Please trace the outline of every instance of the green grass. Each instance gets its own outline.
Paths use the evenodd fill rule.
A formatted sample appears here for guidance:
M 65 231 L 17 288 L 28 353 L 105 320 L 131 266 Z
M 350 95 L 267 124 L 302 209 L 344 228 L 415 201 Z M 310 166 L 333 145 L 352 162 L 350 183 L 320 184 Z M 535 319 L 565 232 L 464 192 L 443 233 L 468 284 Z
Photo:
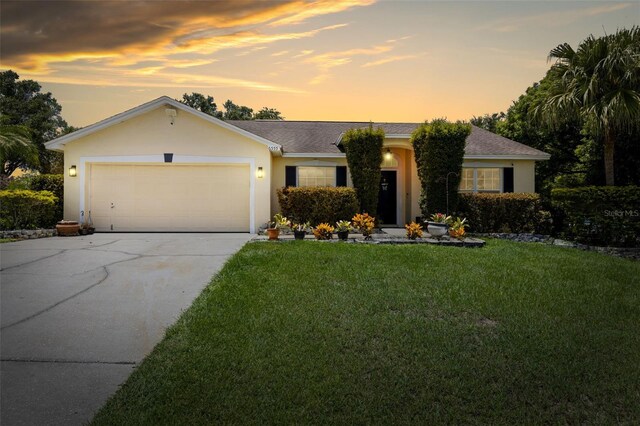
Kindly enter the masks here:
M 0 244 L 13 242 L 18 241 L 17 239 L 5 238 L 0 238 Z
M 640 423 L 640 263 L 572 249 L 490 240 L 484 249 L 426 246 L 383 246 L 305 242 L 249 244 L 235 255 L 125 384 L 95 417 L 94 424 L 452 424 L 601 424 Z

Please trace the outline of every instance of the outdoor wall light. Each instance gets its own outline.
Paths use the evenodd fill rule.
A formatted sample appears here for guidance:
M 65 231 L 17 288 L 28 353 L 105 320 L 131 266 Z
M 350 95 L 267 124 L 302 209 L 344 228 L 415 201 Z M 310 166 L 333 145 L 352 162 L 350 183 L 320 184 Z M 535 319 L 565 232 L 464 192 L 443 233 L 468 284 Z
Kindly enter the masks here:
M 256 177 L 260 179 L 264 177 L 264 172 L 263 167 L 258 167 L 256 173 Z
M 77 172 L 76 165 L 72 165 L 69 169 L 69 176 L 71 177 L 75 177 L 77 176 Z
M 393 159 L 393 155 L 390 149 L 388 147 L 386 151 L 384 154 L 384 160 L 387 161 L 391 161 Z

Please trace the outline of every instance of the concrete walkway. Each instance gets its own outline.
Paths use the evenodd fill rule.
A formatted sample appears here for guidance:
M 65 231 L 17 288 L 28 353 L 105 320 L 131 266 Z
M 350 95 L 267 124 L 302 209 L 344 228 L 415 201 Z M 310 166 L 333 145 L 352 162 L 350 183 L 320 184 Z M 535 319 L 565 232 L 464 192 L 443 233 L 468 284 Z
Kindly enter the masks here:
M 0 357 L 0 422 L 3 426 L 43 424 L 85 424 L 126 379 L 136 366 L 163 337 L 164 332 L 191 303 L 230 256 L 243 246 L 252 236 L 248 234 L 97 234 L 90 236 L 30 240 L 0 245 Z

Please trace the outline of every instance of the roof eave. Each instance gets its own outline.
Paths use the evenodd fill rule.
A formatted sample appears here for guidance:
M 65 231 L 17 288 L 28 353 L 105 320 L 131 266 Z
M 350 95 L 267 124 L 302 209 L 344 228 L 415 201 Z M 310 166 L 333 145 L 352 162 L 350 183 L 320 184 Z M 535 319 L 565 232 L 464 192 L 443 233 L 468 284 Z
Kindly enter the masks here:
M 247 137 L 259 143 L 266 145 L 270 151 L 276 155 L 282 155 L 282 146 L 278 144 L 233 125 L 187 106 L 167 96 L 163 96 L 156 99 L 121 113 L 98 122 L 69 134 L 60 137 L 45 143 L 45 147 L 50 150 L 59 151 L 64 151 L 64 145 L 72 141 L 83 137 L 141 115 L 157 108 L 163 105 L 168 105 L 185 112 L 192 114 L 212 123 Z

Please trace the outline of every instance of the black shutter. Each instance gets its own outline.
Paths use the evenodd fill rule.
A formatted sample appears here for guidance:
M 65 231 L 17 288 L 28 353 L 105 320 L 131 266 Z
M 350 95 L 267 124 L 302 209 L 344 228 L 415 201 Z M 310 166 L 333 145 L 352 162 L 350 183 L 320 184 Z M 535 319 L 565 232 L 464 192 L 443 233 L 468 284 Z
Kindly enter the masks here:
M 513 167 L 505 167 L 503 170 L 503 192 L 507 193 L 511 193 L 514 192 L 514 172 Z
M 285 186 L 288 187 L 295 187 L 297 184 L 297 167 L 295 166 L 286 166 L 285 169 Z
M 336 169 L 336 186 L 340 187 L 344 187 L 347 186 L 347 167 L 345 166 L 337 166 Z

